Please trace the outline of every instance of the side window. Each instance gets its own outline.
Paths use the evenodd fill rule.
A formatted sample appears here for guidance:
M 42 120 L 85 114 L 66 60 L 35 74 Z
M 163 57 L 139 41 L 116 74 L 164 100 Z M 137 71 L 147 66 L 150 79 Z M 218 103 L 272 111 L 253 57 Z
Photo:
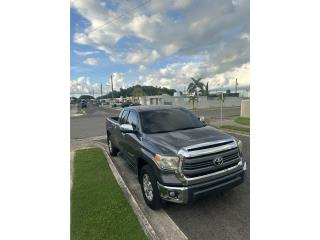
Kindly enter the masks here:
M 129 111 L 125 110 L 122 114 L 121 116 L 120 123 L 120 124 L 124 124 L 127 123 L 127 119 Z
M 132 125 L 134 129 L 138 129 L 138 116 L 136 112 L 134 111 L 130 111 L 130 113 L 128 119 L 128 123 Z

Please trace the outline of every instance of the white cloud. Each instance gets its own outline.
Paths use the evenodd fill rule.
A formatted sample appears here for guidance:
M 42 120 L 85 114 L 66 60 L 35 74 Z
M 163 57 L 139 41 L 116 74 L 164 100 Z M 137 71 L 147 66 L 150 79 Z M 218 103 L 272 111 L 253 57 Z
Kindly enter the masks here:
M 143 65 L 139 65 L 138 71 L 141 72 L 145 71 L 146 69 L 147 68 Z
M 138 63 L 146 64 L 151 63 L 155 61 L 160 57 L 159 53 L 155 50 L 142 50 L 144 51 L 139 50 L 137 51 L 127 53 L 126 58 L 126 62 L 132 64 L 140 64 Z
M 84 60 L 83 63 L 89 65 L 97 65 L 98 63 L 98 59 L 92 58 L 88 58 Z
M 136 9 L 132 14 L 127 14 L 131 9 L 139 5 L 141 1 L 135 0 L 118 2 L 115 8 L 102 7 L 100 1 L 84 0 L 72 2 L 72 5 L 76 10 L 92 24 L 83 32 L 79 32 L 74 35 L 75 42 L 82 44 L 87 44 L 105 52 L 115 61 L 133 64 L 141 64 L 152 63 L 173 55 L 184 56 L 192 56 L 204 53 L 209 56 L 210 62 L 214 64 L 224 72 L 249 62 L 249 43 L 248 38 L 250 30 L 249 0 L 204 0 L 200 1 L 192 0 L 182 0 L 152 1 L 141 8 Z M 118 48 L 119 41 L 134 36 L 139 41 L 131 43 L 131 48 Z M 223 61 L 225 57 L 229 59 L 233 57 L 233 61 Z M 171 16 L 173 11 L 177 17 Z
M 246 86 L 250 85 L 250 64 L 244 64 L 240 67 L 238 67 L 226 72 L 218 74 L 215 74 L 215 67 L 202 62 L 190 62 L 186 63 L 179 63 L 171 64 L 165 67 L 151 73 L 147 75 L 140 75 L 136 84 L 159 86 L 175 89 L 181 91 L 185 90 L 186 86 L 191 82 L 191 77 L 199 78 L 198 77 L 203 78 L 202 83 L 209 83 L 209 89 L 217 88 L 222 87 L 228 87 L 233 89 L 235 82 L 235 80 L 237 77 L 239 86 Z
M 70 93 L 74 95 L 91 94 L 92 94 L 93 90 L 96 93 L 100 93 L 100 84 L 96 83 L 92 84 L 89 77 L 85 76 L 80 76 L 80 77 L 74 80 L 70 80 Z
M 92 24 L 82 32 L 78 32 L 73 36 L 75 43 L 89 45 L 106 53 L 112 61 L 121 63 L 136 64 L 140 65 L 138 69 L 140 73 L 144 72 L 142 66 L 173 57 L 181 59 L 188 59 L 185 63 L 180 61 L 142 76 L 135 81 L 142 84 L 170 86 L 182 90 L 192 77 L 202 76 L 209 82 L 210 88 L 216 87 L 220 84 L 231 87 L 233 79 L 237 76 L 240 84 L 249 84 L 250 54 L 250 7 L 249 0 L 203 0 L 199 1 L 193 0 L 182 0 L 152 1 L 141 8 L 136 9 L 131 15 L 127 13 L 142 2 L 138 0 L 126 1 L 120 1 L 111 8 L 102 4 L 100 0 L 83 0 L 72 2 L 72 6 L 85 18 Z M 130 47 L 123 47 L 122 41 L 127 42 L 130 38 Z M 123 78 L 119 78 L 119 85 L 125 85 Z
M 74 50 L 74 54 L 75 53 L 80 56 L 85 56 L 95 54 L 100 52 L 98 51 L 80 51 Z

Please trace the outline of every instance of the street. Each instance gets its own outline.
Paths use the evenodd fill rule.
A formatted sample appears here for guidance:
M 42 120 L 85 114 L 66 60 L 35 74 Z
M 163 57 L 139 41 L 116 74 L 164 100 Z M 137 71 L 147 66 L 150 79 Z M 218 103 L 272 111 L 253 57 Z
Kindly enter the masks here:
M 95 106 L 89 103 L 87 109 L 85 109 L 86 113 L 85 115 L 77 117 L 71 117 L 70 120 L 70 130 L 71 138 L 75 139 L 92 137 L 105 135 L 106 134 L 105 129 L 105 120 L 107 115 L 110 116 L 117 116 L 120 112 L 119 110 L 109 109 L 108 108 L 108 112 L 103 108 Z
M 105 128 L 105 122 L 106 116 L 118 116 L 120 110 L 108 108 L 108 109 L 95 106 L 89 103 L 87 109 L 85 109 L 86 113 L 85 115 L 77 117 L 71 117 L 70 124 L 71 138 L 75 139 L 92 137 L 106 135 Z M 194 112 L 199 116 L 203 116 L 207 119 L 212 118 L 220 118 L 220 109 L 199 109 Z M 228 117 L 235 116 L 240 114 L 240 108 L 236 107 L 232 108 L 224 108 L 223 115 L 224 117 Z
M 250 140 L 249 136 L 234 134 L 229 134 L 238 138 L 243 141 L 243 154 L 247 162 L 248 169 L 245 182 L 239 186 L 222 194 L 208 196 L 189 205 L 182 205 L 169 203 L 164 207 L 164 211 L 189 239 L 249 239 L 250 229 Z M 71 138 L 86 138 L 105 135 L 105 117 L 118 115 L 119 110 L 110 109 L 106 110 L 93 106 L 89 105 L 87 110 L 87 114 L 83 116 L 71 118 Z M 121 153 L 116 157 L 111 158 L 126 183 L 142 209 L 146 214 L 152 224 L 159 225 L 159 212 L 150 210 L 144 202 L 137 177 L 125 160 L 121 159 Z M 106 139 L 98 140 L 102 146 L 106 146 Z M 234 115 L 237 110 L 233 111 L 228 110 L 230 115 Z M 162 228 L 165 227 L 162 220 Z M 161 237 L 161 231 L 157 232 Z

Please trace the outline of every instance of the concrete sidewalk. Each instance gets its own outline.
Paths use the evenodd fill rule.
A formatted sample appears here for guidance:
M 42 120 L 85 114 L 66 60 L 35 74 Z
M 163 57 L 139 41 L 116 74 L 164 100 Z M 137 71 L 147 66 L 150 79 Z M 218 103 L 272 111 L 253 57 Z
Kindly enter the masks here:
M 78 104 L 70 104 L 70 117 L 74 117 L 81 116 L 84 114 L 83 111 L 79 108 Z

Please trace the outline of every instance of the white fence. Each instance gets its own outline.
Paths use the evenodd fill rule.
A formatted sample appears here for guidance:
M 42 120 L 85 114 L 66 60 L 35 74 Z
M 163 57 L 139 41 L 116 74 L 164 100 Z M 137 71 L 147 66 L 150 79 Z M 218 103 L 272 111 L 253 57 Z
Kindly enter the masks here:
M 144 105 L 156 105 L 160 104 L 173 105 L 177 105 L 182 106 L 186 108 L 191 109 L 193 106 L 192 102 L 189 102 L 189 98 L 187 97 L 172 96 L 166 95 L 161 95 L 157 96 L 149 96 L 141 97 L 140 99 L 140 103 Z M 198 98 L 198 102 L 194 103 L 195 107 L 200 109 L 203 108 L 211 108 L 220 107 L 220 100 L 217 98 L 208 98 L 205 96 L 199 96 Z M 223 105 L 225 107 L 240 107 L 241 105 L 241 100 L 243 100 L 239 97 L 225 97 Z

